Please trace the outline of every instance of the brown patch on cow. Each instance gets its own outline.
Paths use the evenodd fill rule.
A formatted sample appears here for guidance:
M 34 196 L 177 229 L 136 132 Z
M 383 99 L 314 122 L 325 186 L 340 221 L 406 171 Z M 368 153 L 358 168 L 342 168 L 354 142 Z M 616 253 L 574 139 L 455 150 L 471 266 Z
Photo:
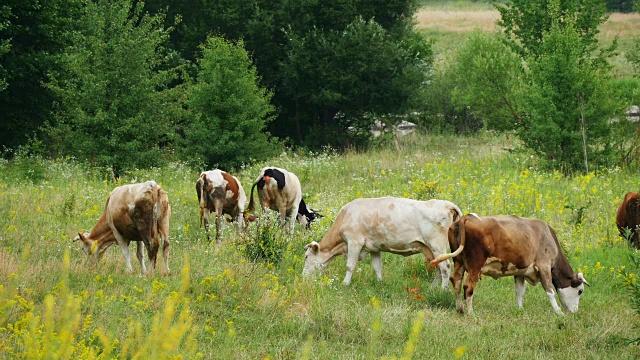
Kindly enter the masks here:
M 226 188 L 227 191 L 232 191 L 234 201 L 237 201 L 239 196 L 239 186 L 235 178 L 226 172 L 222 171 L 221 172 L 222 176 L 227 183 Z
M 395 209 L 395 205 L 392 203 L 391 202 L 388 206 L 389 211 L 390 210 L 394 210 Z
M 628 192 L 618 209 L 616 217 L 616 223 L 621 237 L 625 237 L 625 233 L 630 230 L 630 240 L 635 248 L 640 248 L 640 236 L 638 227 L 640 226 L 640 194 L 636 192 Z

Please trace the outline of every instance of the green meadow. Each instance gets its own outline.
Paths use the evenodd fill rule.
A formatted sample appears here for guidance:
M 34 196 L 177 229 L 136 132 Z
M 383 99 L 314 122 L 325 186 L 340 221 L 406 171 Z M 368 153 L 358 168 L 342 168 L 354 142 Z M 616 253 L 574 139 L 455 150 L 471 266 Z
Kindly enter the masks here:
M 615 212 L 626 191 L 638 191 L 639 172 L 617 168 L 573 177 L 538 170 L 534 156 L 514 150 L 513 139 L 488 133 L 473 137 L 415 134 L 400 140 L 399 147 L 383 144 L 366 152 L 292 152 L 235 171 L 249 196 L 251 184 L 263 165 L 283 167 L 299 175 L 306 203 L 326 216 L 308 230 L 298 225 L 293 235 L 274 234 L 283 252 L 276 262 L 259 262 L 247 257 L 245 249 L 269 228 L 269 215 L 258 212 L 260 224 L 253 223 L 243 235 L 228 224 L 220 241 L 208 243 L 199 221 L 199 208 L 195 188 L 199 172 L 182 164 L 127 173 L 115 184 L 109 172 L 67 159 L 45 160 L 23 156 L 0 165 L 0 358 L 109 358 L 300 359 L 446 358 L 555 359 L 628 359 L 640 357 L 640 349 L 628 341 L 637 337 L 638 313 L 632 308 L 626 284 L 637 280 L 628 244 L 616 234 Z M 453 201 L 464 211 L 481 215 L 510 214 L 543 219 L 556 229 L 562 247 L 575 271 L 581 270 L 592 286 L 585 289 L 578 313 L 558 316 L 553 311 L 542 288 L 527 286 L 523 310 L 516 308 L 513 278 L 483 278 L 475 291 L 473 316 L 456 314 L 453 291 L 430 288 L 433 272 L 426 269 L 422 255 L 406 257 L 383 253 L 383 281 L 377 282 L 368 257 L 359 263 L 350 287 L 344 287 L 345 260 L 342 256 L 330 263 L 322 275 L 309 279 L 301 278 L 305 244 L 322 239 L 342 206 L 357 197 L 397 196 L 418 199 L 438 198 Z M 170 274 L 162 274 L 161 260 L 153 273 L 141 277 L 139 264 L 133 256 L 134 274 L 127 273 L 121 250 L 113 245 L 99 264 L 92 263 L 72 239 L 78 233 L 92 228 L 103 210 L 107 196 L 116 185 L 154 179 L 168 192 L 173 214 L 170 235 Z

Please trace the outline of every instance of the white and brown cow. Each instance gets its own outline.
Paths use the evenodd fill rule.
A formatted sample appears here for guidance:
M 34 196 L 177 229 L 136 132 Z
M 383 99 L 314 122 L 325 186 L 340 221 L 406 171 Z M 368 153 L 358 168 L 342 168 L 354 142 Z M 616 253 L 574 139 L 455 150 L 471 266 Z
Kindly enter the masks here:
M 335 222 L 320 243 L 314 241 L 305 246 L 305 260 L 303 274 L 308 275 L 323 267 L 336 256 L 346 254 L 347 260 L 346 264 L 347 270 L 344 283 L 349 286 L 357 261 L 362 260 L 367 253 L 371 254 L 372 264 L 378 279 L 382 280 L 382 263 L 381 252 L 388 252 L 405 256 L 421 253 L 425 255 L 425 263 L 447 252 L 447 232 L 450 225 L 462 215 L 459 207 L 448 201 L 434 199 L 426 201 L 389 197 L 381 198 L 362 198 L 351 201 L 340 210 Z M 443 289 L 447 287 L 450 267 L 447 261 L 438 266 L 432 286 L 440 282 Z
M 616 224 L 621 236 L 627 238 L 635 248 L 640 248 L 640 194 L 635 192 L 628 192 L 618 209 L 616 217 Z
M 561 315 L 562 311 L 556 302 L 554 288 L 557 290 L 562 305 L 571 313 L 577 311 L 584 284 L 588 284 L 581 273 L 575 274 L 560 247 L 555 231 L 543 221 L 536 219 L 521 218 L 516 216 L 486 216 L 481 218 L 473 213 L 462 217 L 450 227 L 448 236 L 450 247 L 454 252 L 436 257 L 428 266 L 433 267 L 450 258 L 454 258 L 454 267 L 451 279 L 456 295 L 456 305 L 458 312 L 465 313 L 460 292 L 464 273 L 468 272 L 464 287 L 464 296 L 466 300 L 467 311 L 470 315 L 473 311 L 472 303 L 475 286 L 483 274 L 496 278 L 507 276 L 515 276 L 516 305 L 521 308 L 525 287 L 525 280 L 534 286 L 541 282 L 544 289 L 555 312 Z
M 272 167 L 264 167 L 260 172 L 251 189 L 250 199 L 248 211 L 253 212 L 255 208 L 253 197 L 254 188 L 258 186 L 258 195 L 262 211 L 269 209 L 278 211 L 281 223 L 285 226 L 288 217 L 290 230 L 293 232 L 296 218 L 308 226 L 315 218 L 320 217 L 314 210 L 308 210 L 302 198 L 302 190 L 300 182 L 298 178 L 295 174 L 284 169 Z M 301 209 L 304 213 L 299 213 Z
M 245 208 L 247 199 L 243 188 L 239 180 L 235 177 L 222 170 L 215 169 L 210 171 L 202 172 L 196 183 L 196 189 L 200 207 L 201 224 L 203 218 L 208 240 L 209 238 L 208 230 L 209 228 L 209 215 L 212 211 L 216 216 L 216 239 L 219 238 L 221 229 L 224 222 L 223 218 L 225 214 L 230 216 L 232 220 L 237 223 L 237 227 L 241 230 L 245 228 L 245 221 L 253 220 L 245 215 Z
M 142 183 L 119 186 L 112 191 L 107 200 L 105 210 L 90 233 L 79 234 L 74 240 L 82 242 L 84 250 L 89 256 L 93 256 L 99 261 L 110 246 L 117 243 L 120 247 L 126 262 L 127 271 L 132 272 L 131 258 L 129 250 L 129 243 L 133 241 L 137 242 L 137 257 L 140 262 L 143 275 L 147 272 L 142 249 L 143 245 L 147 248 L 148 255 L 154 269 L 160 244 L 159 237 L 163 240 L 162 248 L 166 272 L 169 273 L 168 257 L 169 253 L 169 224 L 171 213 L 167 194 L 154 180 Z

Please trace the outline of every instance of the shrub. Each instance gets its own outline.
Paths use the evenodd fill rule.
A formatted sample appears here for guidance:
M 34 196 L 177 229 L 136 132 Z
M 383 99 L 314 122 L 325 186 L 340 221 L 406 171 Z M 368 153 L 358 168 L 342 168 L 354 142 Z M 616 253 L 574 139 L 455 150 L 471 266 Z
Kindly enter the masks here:
M 244 245 L 244 254 L 250 261 L 276 264 L 280 263 L 286 250 L 288 244 L 283 235 L 282 227 L 277 218 L 275 220 L 266 214 L 262 219 L 259 220 L 254 228 L 253 234 L 250 233 Z

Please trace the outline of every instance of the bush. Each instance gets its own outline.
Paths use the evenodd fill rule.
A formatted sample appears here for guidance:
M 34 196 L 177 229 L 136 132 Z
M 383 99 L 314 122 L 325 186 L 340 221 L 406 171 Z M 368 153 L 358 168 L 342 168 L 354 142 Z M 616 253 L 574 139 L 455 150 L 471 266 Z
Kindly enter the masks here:
M 249 235 L 244 246 L 244 254 L 250 261 L 257 262 L 271 263 L 276 265 L 280 263 L 286 250 L 288 244 L 283 235 L 282 227 L 279 222 L 279 218 L 273 219 L 270 216 L 266 215 L 259 220 L 254 228 L 253 233 Z

